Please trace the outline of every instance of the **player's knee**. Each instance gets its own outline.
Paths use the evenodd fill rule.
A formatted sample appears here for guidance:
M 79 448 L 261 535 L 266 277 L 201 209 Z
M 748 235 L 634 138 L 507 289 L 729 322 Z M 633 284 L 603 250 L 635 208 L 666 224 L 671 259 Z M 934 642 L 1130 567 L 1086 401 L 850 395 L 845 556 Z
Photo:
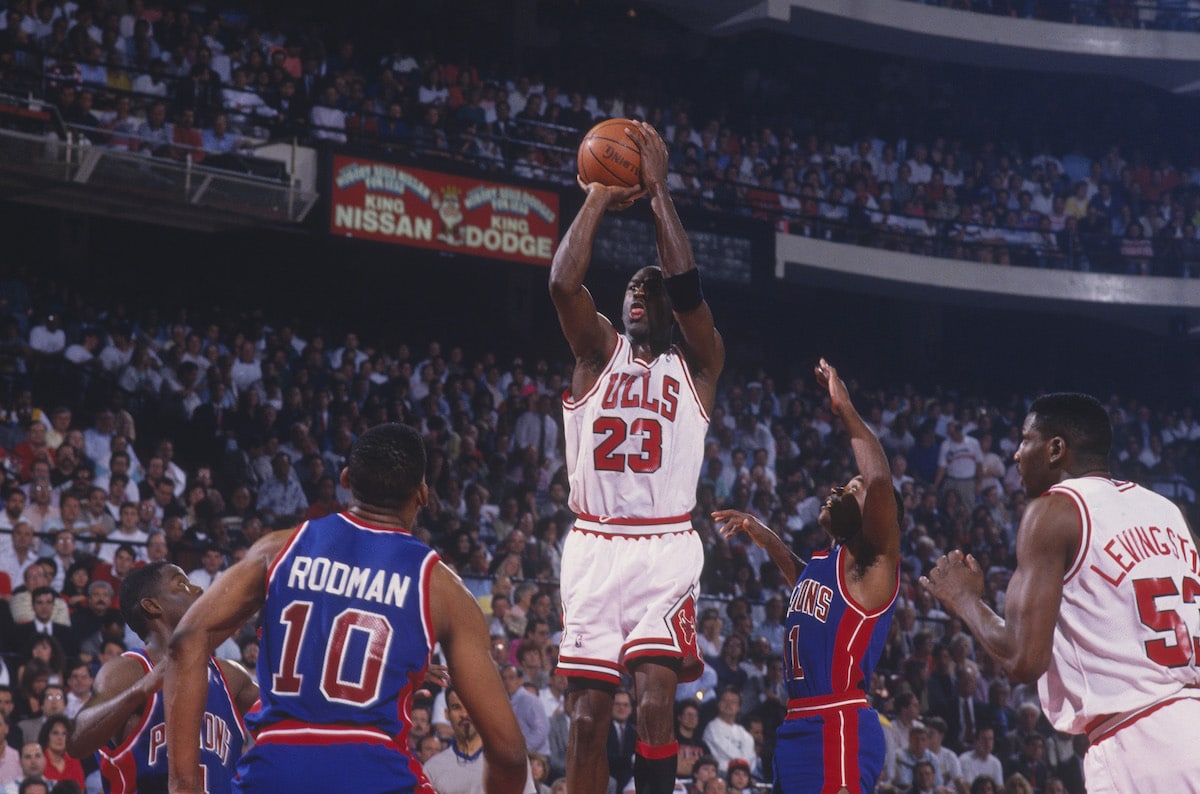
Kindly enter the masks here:
M 602 724 L 590 710 L 576 709 L 571 716 L 570 731 L 575 733 L 579 742 L 585 746 L 607 741 L 608 725 L 607 720 Z
M 638 709 L 638 722 L 659 722 L 663 720 L 671 721 L 674 705 L 673 692 L 647 688 L 647 690 L 639 694 Z

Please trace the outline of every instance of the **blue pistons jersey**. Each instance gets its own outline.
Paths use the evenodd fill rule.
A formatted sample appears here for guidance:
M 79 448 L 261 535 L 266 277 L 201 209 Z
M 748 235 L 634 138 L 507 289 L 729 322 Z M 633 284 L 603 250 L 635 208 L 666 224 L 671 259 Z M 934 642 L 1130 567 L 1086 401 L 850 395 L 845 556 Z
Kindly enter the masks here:
M 162 695 L 160 691 L 153 694 L 136 729 L 120 744 L 100 749 L 97 753 L 106 790 L 113 794 L 165 794 L 168 790 L 168 768 L 165 719 Z M 243 751 L 248 734 L 224 677 L 215 660 L 210 658 L 208 668 L 208 693 L 200 736 L 202 779 L 207 793 L 218 794 L 231 791 L 235 765 Z M 137 659 L 148 674 L 154 666 L 143 648 L 121 654 L 126 657 Z
M 346 512 L 307 522 L 297 530 L 268 570 L 258 664 L 261 706 L 251 723 L 258 743 L 238 768 L 240 790 L 335 790 L 345 785 L 349 760 L 355 764 L 354 775 L 387 782 L 388 792 L 418 789 L 425 781 L 419 762 L 408 756 L 411 698 L 424 679 L 434 642 L 429 599 L 430 580 L 439 555 L 405 530 L 374 526 Z
M 828 551 L 816 553 L 801 575 L 791 595 L 786 618 L 785 669 L 790 699 L 803 699 L 851 693 L 860 696 L 865 694 L 873 670 L 883 650 L 895 603 L 895 592 L 884 607 L 870 612 L 854 603 L 845 585 L 841 565 L 842 546 L 836 545 Z
M 785 669 L 789 693 L 787 718 L 778 728 L 774 775 L 780 790 L 793 794 L 814 794 L 845 789 L 852 794 L 871 794 L 885 762 L 886 744 L 877 713 L 869 706 L 866 696 L 872 671 L 881 655 L 893 612 L 899 583 L 885 606 L 870 612 L 853 601 L 842 572 L 842 546 L 835 545 L 830 551 L 815 554 L 792 591 L 786 622 Z

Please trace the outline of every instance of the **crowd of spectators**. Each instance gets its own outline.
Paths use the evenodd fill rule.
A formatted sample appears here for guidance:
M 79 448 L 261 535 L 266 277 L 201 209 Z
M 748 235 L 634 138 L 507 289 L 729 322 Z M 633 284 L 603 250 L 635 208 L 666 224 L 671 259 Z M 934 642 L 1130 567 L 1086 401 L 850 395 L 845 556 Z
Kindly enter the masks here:
M 761 219 L 795 233 L 919 253 L 994 263 L 1123 273 L 1189 276 L 1200 274 L 1200 169 L 1131 141 L 1114 140 L 1099 148 L 966 137 L 925 125 L 884 138 L 872 126 L 823 128 L 787 107 L 762 108 L 753 124 L 723 115 L 695 117 L 698 97 L 564 85 L 535 71 L 502 74 L 471 61 L 400 48 L 387 53 L 360 53 L 352 36 L 331 42 L 281 31 L 240 13 L 130 2 L 123 15 L 103 4 L 17 0 L 9 6 L 0 35 L 0 88 L 29 89 L 20 80 L 31 76 L 82 135 L 101 146 L 242 169 L 248 147 L 271 138 L 369 145 L 434 162 L 451 160 L 518 177 L 574 184 L 574 151 L 585 130 L 603 118 L 631 116 L 651 120 L 671 144 L 671 187 L 679 203 Z M 1055 90 L 1043 89 L 1036 98 L 1053 119 Z M 1063 131 L 1079 121 L 1063 111 Z
M 122 578 L 144 561 L 171 560 L 206 587 L 265 531 L 343 509 L 350 498 L 337 479 L 356 434 L 378 421 L 403 421 L 418 427 L 428 442 L 430 501 L 414 528 L 463 577 L 491 622 L 495 657 L 515 698 L 525 698 L 523 725 L 551 780 L 563 771 L 566 729 L 561 678 L 552 674 L 560 625 L 557 585 L 562 540 L 572 525 L 562 454 L 560 394 L 570 375 L 568 363 L 539 359 L 504 360 L 453 342 L 381 346 L 350 331 L 332 337 L 261 315 L 203 318 L 187 312 L 165 319 L 112 306 L 70 311 L 31 281 L 0 282 L 0 299 L 10 313 L 0 324 L 0 484 L 5 504 L 0 516 L 0 713 L 18 752 L 61 712 L 68 718 L 87 700 L 98 665 L 136 643 L 117 610 Z M 1054 774 L 1078 791 L 1078 747 L 1049 731 L 1029 687 L 1013 689 L 966 633 L 914 584 L 944 549 L 969 549 L 988 573 L 988 600 L 1002 612 L 1017 526 L 1027 502 L 1012 462 L 1026 401 L 852 383 L 856 401 L 888 452 L 905 506 L 900 606 L 869 696 L 889 721 L 889 786 L 905 791 L 928 744 L 939 761 L 934 779 L 995 772 L 995 789 L 1019 772 L 1041 792 Z M 707 442 L 694 522 L 707 546 L 697 639 L 709 662 L 704 678 L 679 690 L 680 774 L 703 793 L 714 774 L 729 788 L 769 779 L 773 737 L 786 703 L 781 658 L 787 589 L 760 549 L 717 534 L 708 513 L 729 506 L 761 516 L 805 559 L 825 541 L 815 519 L 833 484 L 847 480 L 853 461 L 845 434 L 815 384 L 784 371 L 739 371 L 735 365 L 722 383 Z M 1191 406 L 1154 405 L 1115 395 L 1108 401 L 1117 435 L 1115 470 L 1194 509 L 1200 426 Z M 413 749 L 433 754 L 451 734 L 436 700 L 412 734 Z M 219 652 L 253 666 L 257 649 L 252 622 Z M 614 775 L 630 761 L 613 739 Z M 972 727 L 965 724 L 957 694 L 970 698 Z M 40 737 L 52 759 L 54 736 Z
M 924 4 L 1011 17 L 1067 23 L 1175 31 L 1195 31 L 1200 29 L 1200 6 L 1188 0 L 915 0 Z
M 0 742 L 0 786 L 28 776 L 95 786 L 94 763 L 74 767 L 62 748 L 70 720 L 86 702 L 99 664 L 137 643 L 118 613 L 120 583 L 133 566 L 166 558 L 207 587 L 264 532 L 344 508 L 349 498 L 337 478 L 356 433 L 380 420 L 411 422 L 428 440 L 431 501 L 414 528 L 462 576 L 491 621 L 494 652 L 547 781 L 562 775 L 567 741 L 561 677 L 554 676 L 560 544 L 570 527 L 558 396 L 571 376 L 566 362 L 468 351 L 469 340 L 383 345 L 347 330 L 335 336 L 262 315 L 229 317 L 184 311 L 168 319 L 49 294 L 33 282 L 0 282 L 0 624 Z M 538 76 L 486 77 L 470 64 L 396 52 L 377 63 L 344 40 L 330 54 L 228 14 L 208 16 L 131 1 L 126 15 L 64 0 L 12 0 L 0 39 L 0 82 L 16 88 L 31 68 L 55 76 L 46 84 L 68 119 L 101 144 L 177 159 L 229 153 L 223 141 L 299 134 L 336 142 L 372 140 L 400 151 L 469 161 L 527 178 L 573 180 L 571 156 L 580 133 L 600 117 L 634 115 L 651 119 L 672 145 L 672 187 L 678 202 L 761 218 L 799 233 L 1002 263 L 1190 275 L 1197 270 L 1198 174 L 1115 144 L 1102 152 L 1032 150 L 930 137 L 924 144 L 883 138 L 866 129 L 824 134 L 777 126 L 736 129 L 719 117 L 693 124 L 686 104 L 566 90 Z M 1050 730 L 1029 687 L 1010 687 L 992 662 L 914 582 L 946 548 L 969 549 L 988 572 L 988 599 L 1001 613 L 1017 527 L 1027 501 L 1012 463 L 1025 401 L 862 382 L 854 397 L 887 449 L 905 505 L 901 602 L 870 696 L 887 720 L 890 789 L 968 791 L 1022 791 L 1080 791 L 1080 745 Z M 678 692 L 679 777 L 697 794 L 743 789 L 770 778 L 773 731 L 783 714 L 782 625 L 788 594 L 760 549 L 720 537 L 707 514 L 719 506 L 758 514 L 806 558 L 823 542 L 815 517 L 832 484 L 846 480 L 853 462 L 844 433 L 809 380 L 786 371 L 744 371 L 731 362 L 712 419 L 694 520 L 707 545 L 698 640 L 709 662 L 705 677 Z M 1200 425 L 1191 406 L 1146 403 L 1124 394 L 1107 400 L 1117 434 L 1114 471 L 1178 500 L 1193 517 L 1200 462 Z M 436 700 L 414 708 L 413 749 L 423 761 L 442 749 L 452 733 Z M 620 791 L 627 782 L 629 706 L 616 712 L 610 762 Z M 255 665 L 253 624 L 219 652 Z

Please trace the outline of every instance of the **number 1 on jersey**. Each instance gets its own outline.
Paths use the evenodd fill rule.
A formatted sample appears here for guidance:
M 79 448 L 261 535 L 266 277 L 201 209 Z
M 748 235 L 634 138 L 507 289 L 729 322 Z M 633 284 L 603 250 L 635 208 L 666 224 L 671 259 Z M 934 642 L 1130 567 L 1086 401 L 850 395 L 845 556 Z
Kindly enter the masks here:
M 789 629 L 787 646 L 790 651 L 786 658 L 786 666 L 785 675 L 790 680 L 802 680 L 806 678 L 805 673 L 799 657 L 799 634 L 800 630 L 799 626 L 793 626 Z

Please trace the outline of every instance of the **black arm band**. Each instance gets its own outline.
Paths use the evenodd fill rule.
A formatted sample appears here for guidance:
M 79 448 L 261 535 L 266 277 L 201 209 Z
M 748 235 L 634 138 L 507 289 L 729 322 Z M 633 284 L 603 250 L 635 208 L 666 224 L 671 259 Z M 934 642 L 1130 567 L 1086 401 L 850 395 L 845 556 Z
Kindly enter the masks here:
M 672 302 L 672 308 L 674 312 L 689 312 L 699 307 L 704 300 L 698 269 L 693 267 L 683 273 L 668 277 L 664 281 L 666 291 Z

